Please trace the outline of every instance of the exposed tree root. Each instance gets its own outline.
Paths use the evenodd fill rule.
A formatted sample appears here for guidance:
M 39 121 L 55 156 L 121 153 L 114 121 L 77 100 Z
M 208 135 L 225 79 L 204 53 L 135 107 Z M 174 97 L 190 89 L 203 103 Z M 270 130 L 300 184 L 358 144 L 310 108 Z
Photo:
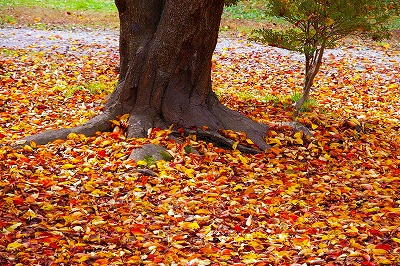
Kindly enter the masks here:
M 66 139 L 69 134 L 72 133 L 83 134 L 87 136 L 93 136 L 97 132 L 103 132 L 112 130 L 112 125 L 110 121 L 116 117 L 115 113 L 109 112 L 105 112 L 91 119 L 87 122 L 82 125 L 72 128 L 65 128 L 53 130 L 49 130 L 30 136 L 24 138 L 16 142 L 17 143 L 11 147 L 16 148 L 35 142 L 38 145 L 43 145 L 54 141 L 60 139 Z
M 83 134 L 87 136 L 92 136 L 97 132 L 106 132 L 112 130 L 112 125 L 110 121 L 116 118 L 116 113 L 106 112 L 93 118 L 84 124 L 73 128 L 65 128 L 45 131 L 31 136 L 26 137 L 16 143 L 12 148 L 18 148 L 27 145 L 33 141 L 38 145 L 46 144 L 54 141 L 58 139 L 65 139 L 71 133 Z M 225 119 L 223 128 L 230 129 L 237 131 L 246 131 L 247 136 L 251 139 L 258 145 L 259 149 L 239 144 L 235 148 L 244 153 L 255 154 L 262 152 L 270 148 L 262 137 L 265 133 L 268 127 L 263 124 L 259 124 L 227 108 L 221 108 L 217 113 L 219 118 L 224 117 Z M 146 137 L 148 129 L 159 126 L 166 128 L 167 123 L 161 120 L 159 116 L 152 112 L 147 111 L 145 112 L 136 113 L 129 118 L 128 137 Z M 184 133 L 196 135 L 200 139 L 211 142 L 223 147 L 231 149 L 235 143 L 235 140 L 227 138 L 214 129 L 208 130 L 195 129 L 197 130 L 186 129 Z M 301 131 L 305 135 L 310 137 L 312 134 L 310 130 L 299 122 L 273 122 L 269 125 L 277 127 L 289 127 L 296 131 Z M 179 135 L 176 131 L 174 135 Z
M 235 144 L 235 140 L 230 139 L 225 137 L 219 133 L 214 131 L 194 130 L 186 130 L 186 133 L 195 135 L 199 138 L 208 141 L 215 143 L 218 145 L 232 149 L 233 145 Z M 238 150 L 244 153 L 255 154 L 262 152 L 260 149 L 249 147 L 238 143 L 237 148 Z
M 45 131 L 22 139 L 12 146 L 14 148 L 19 148 L 32 142 L 34 142 L 38 145 L 43 145 L 59 139 L 67 139 L 68 135 L 72 133 L 81 134 L 88 136 L 92 136 L 97 132 L 105 132 L 113 130 L 110 120 L 116 119 L 116 115 L 109 112 L 106 112 L 93 118 L 84 124 L 73 128 L 65 128 Z M 265 125 L 257 124 L 247 117 L 243 120 L 237 120 L 238 118 L 231 117 L 230 119 L 231 127 L 227 126 L 226 129 L 233 129 L 237 131 L 239 129 L 247 129 L 247 135 L 253 135 L 253 138 L 249 136 L 250 139 L 260 141 L 262 148 L 258 149 L 253 147 L 249 147 L 241 144 L 237 144 L 237 149 L 244 153 L 257 154 L 269 148 L 269 147 L 261 137 L 266 131 L 267 126 Z M 146 137 L 148 129 L 157 126 L 168 124 L 164 122 L 158 116 L 150 112 L 140 112 L 142 113 L 132 115 L 129 120 L 128 137 Z M 186 134 L 194 134 L 200 139 L 212 142 L 220 146 L 231 149 L 235 142 L 236 141 L 222 136 L 217 130 L 204 131 L 206 130 L 186 130 Z M 242 128 L 250 125 L 254 125 L 249 128 Z M 233 110 L 232 113 L 237 114 Z M 232 110 L 226 111 L 224 112 L 229 112 Z M 225 124 L 229 124 L 227 121 Z

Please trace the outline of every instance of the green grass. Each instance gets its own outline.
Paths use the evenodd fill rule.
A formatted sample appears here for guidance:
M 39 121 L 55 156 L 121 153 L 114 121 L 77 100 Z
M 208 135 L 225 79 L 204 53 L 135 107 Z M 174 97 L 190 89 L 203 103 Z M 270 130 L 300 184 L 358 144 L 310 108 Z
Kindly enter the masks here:
M 234 19 L 241 19 L 254 21 L 259 22 L 268 22 L 280 24 L 287 25 L 287 23 L 284 19 L 268 15 L 267 12 L 267 8 L 266 4 L 264 0 L 243 0 L 234 5 L 225 7 L 223 16 L 227 18 Z
M 14 17 L 10 15 L 6 15 L 4 19 L 4 22 L 8 24 L 15 24 L 17 22 L 15 18 Z
M 275 106 L 277 106 L 280 104 L 285 108 L 291 106 L 295 103 L 302 97 L 302 93 L 298 92 L 294 92 L 290 95 L 286 95 L 278 96 L 270 94 L 265 95 L 263 99 L 262 98 L 263 102 L 267 103 L 271 103 Z M 307 112 L 314 108 L 314 107 L 318 106 L 318 102 L 313 98 L 308 98 L 299 111 L 303 112 Z
M 263 101 L 267 103 L 269 102 L 273 102 L 275 105 L 279 104 L 280 100 L 277 96 L 271 94 L 268 94 L 264 97 Z
M 225 7 L 224 11 L 224 15 L 230 18 L 239 19 L 245 19 L 258 21 L 265 20 L 267 17 L 265 13 L 265 6 L 264 1 L 256 0 L 242 0 L 244 1 L 240 1 L 237 5 L 229 6 Z
M 394 30 L 399 30 L 400 28 L 400 17 L 395 17 L 391 19 L 389 23 L 389 29 Z
M 100 82 L 98 82 L 86 83 L 74 86 L 68 86 L 64 83 L 62 81 L 62 83 L 55 85 L 53 89 L 57 91 L 61 91 L 64 93 L 64 97 L 69 98 L 74 96 L 75 92 L 82 91 L 87 91 L 93 95 L 98 94 L 105 92 L 110 95 L 112 89 L 115 87 L 115 84 L 107 84 Z
M 310 111 L 310 110 L 312 107 L 316 107 L 318 104 L 316 100 L 312 98 L 308 98 L 304 103 L 302 107 L 300 109 L 301 112 L 305 112 Z M 302 93 L 298 92 L 293 92 L 290 97 L 293 103 L 295 103 L 300 100 L 301 96 L 302 98 Z
M 0 7 L 34 7 L 51 8 L 63 10 L 71 10 L 82 11 L 87 10 L 107 12 L 116 12 L 117 10 L 115 4 L 113 0 L 11 0 L 13 1 L 7 0 L 0 0 Z

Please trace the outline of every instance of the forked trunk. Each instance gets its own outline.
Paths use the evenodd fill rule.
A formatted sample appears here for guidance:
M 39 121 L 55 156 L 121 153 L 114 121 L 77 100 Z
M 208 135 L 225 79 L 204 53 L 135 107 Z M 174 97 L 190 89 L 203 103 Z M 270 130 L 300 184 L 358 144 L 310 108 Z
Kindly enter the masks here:
M 179 0 L 174 1 L 146 0 L 116 0 L 121 22 L 120 43 L 121 67 L 119 84 L 107 103 L 107 109 L 113 109 L 118 108 L 120 114 L 130 113 L 128 137 L 140 137 L 146 134 L 148 129 L 154 127 L 166 127 L 172 124 L 188 128 L 207 126 L 210 130 L 227 129 L 245 132 L 262 150 L 267 148 L 263 137 L 267 128 L 265 125 L 257 124 L 250 119 L 221 105 L 212 90 L 211 77 L 211 69 L 212 55 L 216 45 L 224 1 L 220 0 Z
M 266 125 L 256 123 L 251 119 L 220 104 L 212 90 L 211 73 L 212 55 L 217 42 L 219 26 L 225 0 L 115 0 L 120 15 L 120 77 L 117 87 L 107 102 L 104 113 L 94 118 L 83 125 L 75 128 L 48 131 L 23 139 L 24 144 L 32 140 L 39 144 L 43 144 L 59 138 L 66 138 L 69 133 L 74 132 L 92 136 L 96 131 L 103 131 L 112 130 L 110 121 L 119 115 L 130 114 L 128 132 L 128 137 L 142 137 L 146 135 L 149 128 L 158 127 L 166 128 L 172 124 L 189 129 L 216 142 L 231 143 L 218 134 L 218 129 L 228 129 L 244 132 L 262 151 L 268 148 L 264 138 L 267 129 Z M 206 125 L 210 130 L 206 132 L 200 132 L 192 129 L 200 129 Z

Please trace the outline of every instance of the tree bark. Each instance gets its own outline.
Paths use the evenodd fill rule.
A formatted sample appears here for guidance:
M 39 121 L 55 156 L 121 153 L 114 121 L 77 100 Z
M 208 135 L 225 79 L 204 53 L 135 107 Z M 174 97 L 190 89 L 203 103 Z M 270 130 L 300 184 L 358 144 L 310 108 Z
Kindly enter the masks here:
M 50 141 L 56 137 L 65 138 L 70 132 L 93 134 L 97 130 L 103 131 L 97 125 L 101 125 L 102 129 L 107 130 L 111 128 L 110 120 L 119 115 L 130 113 L 127 137 L 142 137 L 147 135 L 148 129 L 155 127 L 165 128 L 173 124 L 187 129 L 200 128 L 206 125 L 212 133 L 222 129 L 228 129 L 244 132 L 262 151 L 268 148 L 264 138 L 267 129 L 266 125 L 257 123 L 247 117 L 220 104 L 212 90 L 211 73 L 212 55 L 216 45 L 224 0 L 115 0 L 119 12 L 120 22 L 120 76 L 118 84 L 108 101 L 105 108 L 105 113 L 95 118 L 84 125 L 73 129 L 63 129 L 50 136 L 48 131 L 42 139 L 35 136 L 26 138 L 27 141 L 40 139 L 40 144 Z M 90 131 L 87 127 L 88 123 L 92 125 Z

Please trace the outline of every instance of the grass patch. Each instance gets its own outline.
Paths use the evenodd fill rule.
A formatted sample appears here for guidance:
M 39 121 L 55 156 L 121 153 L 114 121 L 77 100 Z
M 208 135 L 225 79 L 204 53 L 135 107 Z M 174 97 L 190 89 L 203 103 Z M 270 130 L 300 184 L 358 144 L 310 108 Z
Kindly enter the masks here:
M 263 98 L 263 102 L 268 103 L 272 103 L 276 108 L 278 105 L 282 105 L 284 109 L 290 106 L 291 106 L 295 103 L 302 97 L 302 93 L 298 92 L 294 92 L 290 95 L 276 96 L 277 95 L 268 94 Z M 318 102 L 313 98 L 308 98 L 306 102 L 303 105 L 300 110 L 302 112 L 307 112 L 318 105 Z
M 2 24 L 15 24 L 17 21 L 15 17 L 11 15 L 7 14 L 3 17 L 1 17 L 0 22 Z
M 64 95 L 64 97 L 69 98 L 73 97 L 77 92 L 82 91 L 86 91 L 93 95 L 100 94 L 104 93 L 109 94 L 111 93 L 115 86 L 115 84 L 111 83 L 94 82 L 90 83 L 86 83 L 74 86 L 67 86 L 65 82 L 60 82 L 59 84 L 55 85 L 53 89 L 57 91 L 62 91 Z
M 317 105 L 317 101 L 314 99 L 310 97 L 304 102 L 303 106 L 300 109 L 301 112 L 307 112 L 311 110 L 311 108 L 316 107 Z M 302 93 L 298 92 L 293 92 L 290 97 L 292 102 L 293 103 L 297 103 L 295 102 L 299 101 L 302 96 Z
M 65 29 L 67 30 L 81 28 L 88 29 L 86 28 L 103 29 L 115 29 L 119 27 L 119 20 L 117 12 L 107 12 L 92 10 L 83 10 L 79 11 L 75 10 L 65 10 L 46 7 L 32 6 L 31 7 L 17 6 L 13 4 L 12 6 L 0 6 L 0 24 L 23 26 L 33 27 L 39 29 L 52 29 L 61 30 Z
M 245 1 L 240 1 L 237 5 L 229 6 L 225 7 L 224 12 L 224 16 L 227 16 L 234 19 L 242 19 L 259 21 L 267 19 L 266 18 L 265 9 L 265 5 L 264 1 L 256 0 L 243 0 Z
M 271 16 L 267 14 L 267 7 L 265 1 L 259 0 L 242 0 L 236 5 L 228 6 L 224 8 L 224 12 L 223 16 L 224 18 L 233 19 L 248 20 L 258 22 L 266 22 L 278 24 L 287 25 L 288 23 L 282 18 Z
M 389 29 L 394 30 L 400 30 L 400 17 L 395 17 L 391 19 L 389 23 Z
M 280 100 L 277 96 L 270 94 L 268 94 L 264 97 L 263 101 L 267 103 L 269 102 L 273 102 L 274 104 L 275 105 L 279 104 Z
M 108 12 L 108 13 L 117 11 L 115 4 L 113 0 L 67 0 L 69 1 L 63 0 L 50 0 L 46 1 L 38 0 L 15 0 L 11 1 L 7 0 L 0 0 L 0 7 L 37 7 L 53 9 L 79 11 L 83 11 L 88 10 L 95 11 Z

